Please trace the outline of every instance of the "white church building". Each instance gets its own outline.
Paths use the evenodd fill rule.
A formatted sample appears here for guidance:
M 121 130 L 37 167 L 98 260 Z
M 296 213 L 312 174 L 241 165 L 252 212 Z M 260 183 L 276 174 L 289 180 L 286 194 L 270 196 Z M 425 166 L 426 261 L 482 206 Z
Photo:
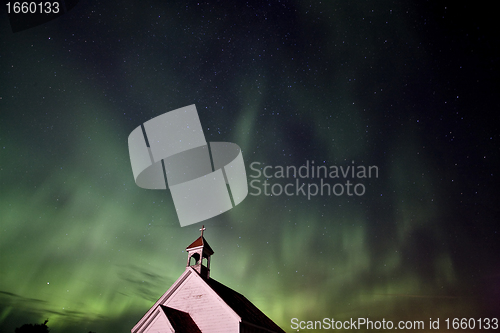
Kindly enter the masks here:
M 188 257 L 187 266 L 184 272 L 159 300 L 154 304 L 132 329 L 131 333 L 169 333 L 173 332 L 190 333 L 258 333 L 262 332 L 269 333 L 286 333 L 248 300 L 244 296 L 220 283 L 210 277 L 210 260 L 214 252 L 203 236 L 204 227 L 202 228 L 200 237 L 187 247 Z

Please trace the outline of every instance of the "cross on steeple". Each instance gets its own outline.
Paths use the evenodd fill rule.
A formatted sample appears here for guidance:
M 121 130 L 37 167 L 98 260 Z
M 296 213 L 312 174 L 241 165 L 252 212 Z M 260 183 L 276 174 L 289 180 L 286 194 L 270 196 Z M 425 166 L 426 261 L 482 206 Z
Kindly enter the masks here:
M 204 226 L 203 224 L 201 229 L 199 229 L 201 232 L 201 237 L 203 237 L 203 233 L 205 229 L 206 231 L 206 228 Z

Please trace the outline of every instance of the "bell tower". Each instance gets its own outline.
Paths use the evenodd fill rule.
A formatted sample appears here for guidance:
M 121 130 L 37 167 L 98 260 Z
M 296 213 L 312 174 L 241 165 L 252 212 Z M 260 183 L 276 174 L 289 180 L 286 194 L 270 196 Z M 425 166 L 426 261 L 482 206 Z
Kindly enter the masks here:
M 203 225 L 200 230 L 202 235 L 186 248 L 188 255 L 187 267 L 191 267 L 197 271 L 199 275 L 206 279 L 209 279 L 210 273 L 210 256 L 215 253 L 204 238 L 203 235 L 205 229 Z

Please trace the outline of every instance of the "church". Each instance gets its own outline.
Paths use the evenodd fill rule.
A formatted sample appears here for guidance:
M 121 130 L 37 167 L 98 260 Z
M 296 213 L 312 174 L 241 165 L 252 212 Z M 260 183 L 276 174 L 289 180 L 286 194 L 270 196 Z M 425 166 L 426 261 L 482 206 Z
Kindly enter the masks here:
M 169 333 L 173 332 L 192 333 L 286 333 L 246 298 L 241 294 L 218 282 L 210 277 L 210 260 L 214 252 L 203 236 L 204 227 L 202 227 L 200 237 L 187 247 L 188 259 L 185 271 L 167 291 L 147 312 L 132 329 L 131 333 Z

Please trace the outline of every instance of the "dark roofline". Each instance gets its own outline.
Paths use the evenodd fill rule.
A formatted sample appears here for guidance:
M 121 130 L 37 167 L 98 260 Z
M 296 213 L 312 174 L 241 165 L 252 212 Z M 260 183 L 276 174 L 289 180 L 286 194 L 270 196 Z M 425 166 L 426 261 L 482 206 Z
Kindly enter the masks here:
M 199 328 L 188 313 L 175 309 L 163 305 L 159 305 L 167 317 L 170 323 L 176 332 L 191 333 L 202 333 Z
M 248 323 L 254 326 L 260 327 L 271 332 L 282 333 L 286 333 L 284 331 L 252 303 L 244 296 L 212 278 L 208 279 L 203 279 L 223 300 L 225 303 L 239 315 L 243 323 Z

